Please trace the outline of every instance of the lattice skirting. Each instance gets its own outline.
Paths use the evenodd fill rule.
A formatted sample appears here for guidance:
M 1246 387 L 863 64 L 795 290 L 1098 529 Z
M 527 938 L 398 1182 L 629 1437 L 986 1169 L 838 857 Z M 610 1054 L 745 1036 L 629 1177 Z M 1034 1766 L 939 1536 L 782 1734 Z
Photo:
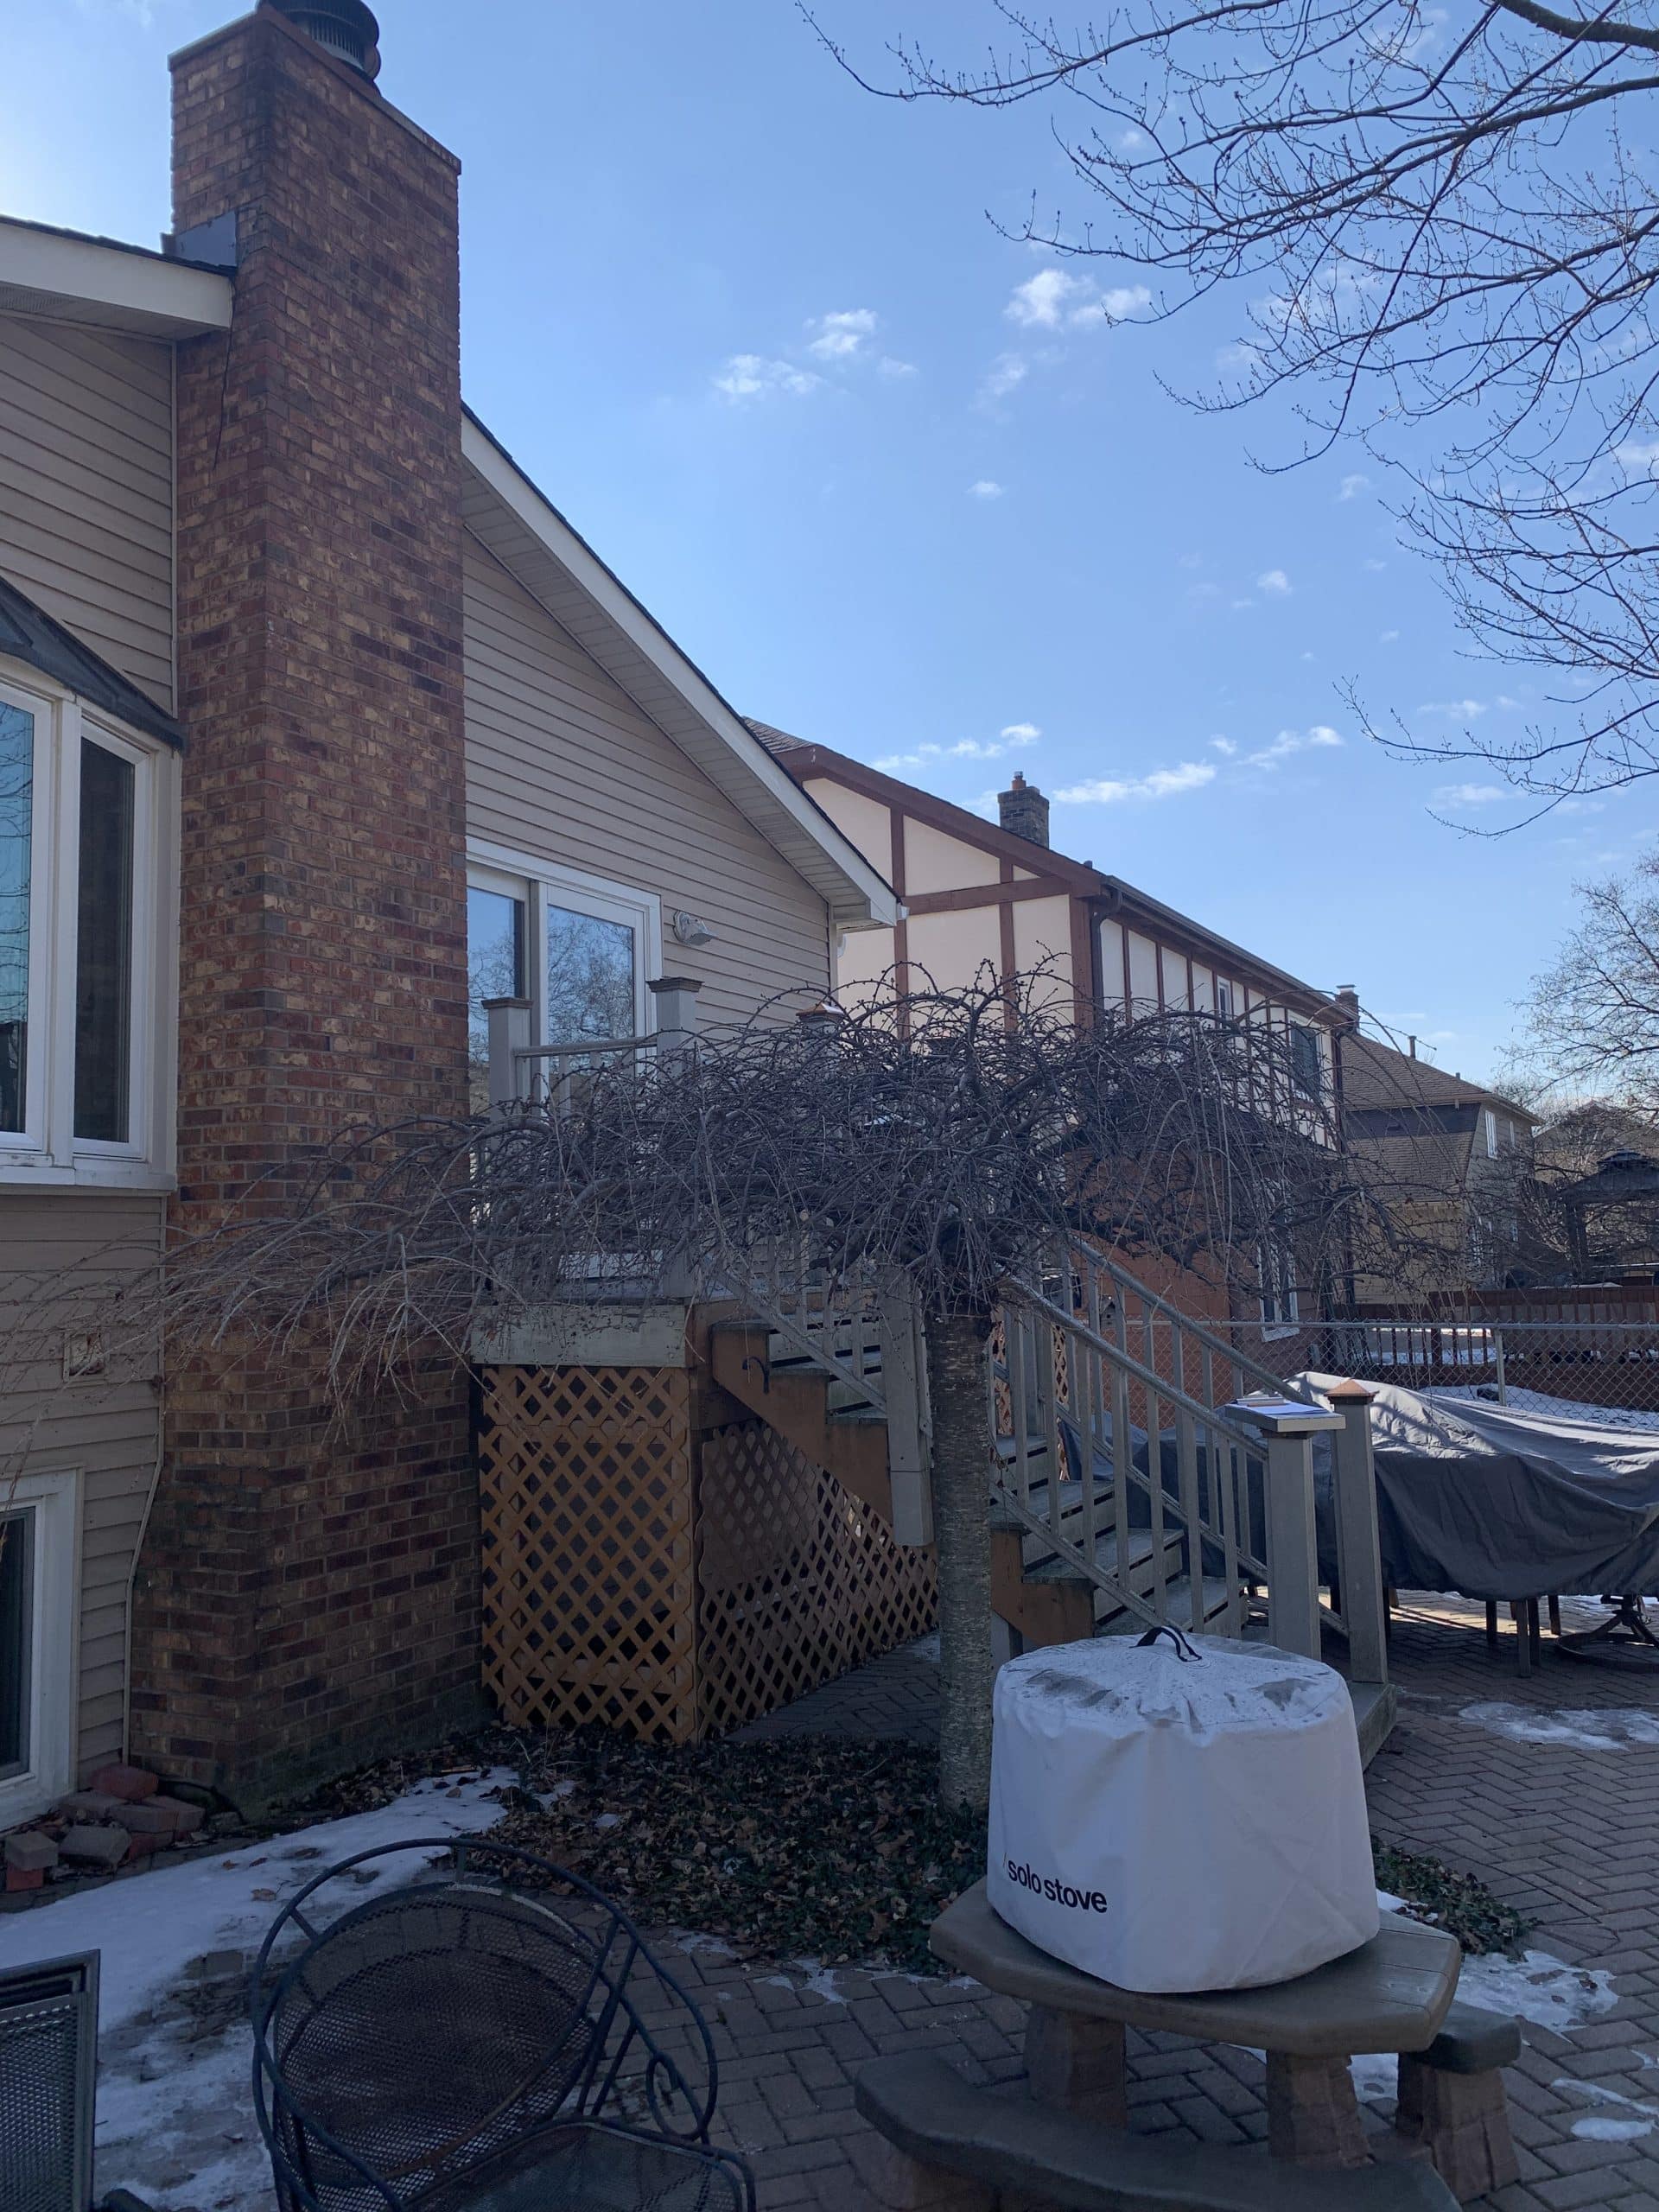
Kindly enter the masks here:
M 936 1612 L 932 1548 L 901 1545 L 861 1502 L 763 1421 L 747 1421 L 713 1431 L 702 1440 L 699 1497 L 697 1651 L 700 1733 L 718 1734 L 758 1716 L 930 1630 Z
M 481 1452 L 484 1681 L 507 1719 L 537 1727 L 601 1721 L 650 1740 L 687 1741 L 696 1732 L 692 1459 L 689 1377 L 683 1369 L 544 1369 L 501 1366 L 483 1370 Z
M 724 1732 L 928 1630 L 934 1618 L 933 1553 L 895 1543 L 885 1524 L 764 1422 L 750 1419 L 696 1434 L 688 1375 L 681 1370 L 495 1368 L 483 1370 L 481 1452 L 485 1684 L 509 1720 L 540 1727 L 600 1721 L 648 1740 L 684 1741 Z

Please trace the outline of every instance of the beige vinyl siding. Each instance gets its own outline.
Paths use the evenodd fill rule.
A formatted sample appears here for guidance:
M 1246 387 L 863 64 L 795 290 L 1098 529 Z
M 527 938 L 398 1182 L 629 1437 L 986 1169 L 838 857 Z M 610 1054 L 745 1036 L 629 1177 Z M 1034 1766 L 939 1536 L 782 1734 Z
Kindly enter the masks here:
M 122 1751 L 129 1577 L 159 1446 L 159 1408 L 143 1351 L 136 1349 L 111 1376 L 61 1382 L 61 1334 L 53 1322 L 48 1342 L 23 1341 L 35 1357 L 26 1370 L 14 1363 L 0 1364 L 0 1503 L 14 1465 L 32 1471 L 73 1470 L 79 1473 L 80 1544 L 77 1771 L 83 1777 Z M 0 1337 L 16 1351 L 20 1308 L 40 1306 L 40 1285 L 49 1283 L 54 1299 L 68 1283 L 108 1284 L 116 1274 L 142 1270 L 160 1248 L 165 1201 L 155 1197 L 63 1192 L 16 1192 L 0 1189 Z
M 13 315 L 0 316 L 0 572 L 167 709 L 173 705 L 173 529 L 174 470 L 171 348 L 168 345 Z
M 699 1018 L 706 1027 L 745 1019 L 778 992 L 798 988 L 822 994 L 830 985 L 828 918 L 823 900 L 490 553 L 469 537 L 465 546 L 465 642 L 469 835 L 661 898 L 665 969 L 703 980 Z M 672 915 L 683 908 L 702 917 L 715 934 L 707 946 L 683 948 L 671 938 Z

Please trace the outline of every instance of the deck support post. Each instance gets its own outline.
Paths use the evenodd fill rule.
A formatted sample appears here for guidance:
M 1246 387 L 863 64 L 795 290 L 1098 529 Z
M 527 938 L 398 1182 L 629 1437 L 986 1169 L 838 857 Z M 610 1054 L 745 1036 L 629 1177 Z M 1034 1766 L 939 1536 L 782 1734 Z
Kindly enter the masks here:
M 1325 1394 L 1343 1418 L 1343 1427 L 1334 1434 L 1334 1499 L 1342 1617 L 1348 1637 L 1350 1677 L 1353 1681 L 1381 1684 L 1388 1680 L 1386 1618 L 1381 1562 L 1370 1416 L 1373 1391 L 1362 1383 L 1345 1380 Z
M 492 1109 L 507 1105 L 528 1093 L 526 1077 L 527 1064 L 517 1056 L 531 1048 L 532 1003 L 529 998 L 505 996 L 485 1000 L 482 1006 L 487 1020 L 488 1062 L 487 1101 Z

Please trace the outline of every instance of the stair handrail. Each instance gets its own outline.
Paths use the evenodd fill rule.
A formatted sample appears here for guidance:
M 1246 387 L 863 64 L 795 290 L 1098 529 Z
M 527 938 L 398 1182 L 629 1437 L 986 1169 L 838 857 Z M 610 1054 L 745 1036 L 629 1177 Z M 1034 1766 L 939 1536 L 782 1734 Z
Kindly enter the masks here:
M 1080 1261 L 1129 1292 L 1145 1306 L 1164 1315 L 1173 1327 L 1179 1328 L 1277 1397 L 1292 1398 L 1312 1405 L 1317 1403 L 1310 1389 L 1282 1376 L 1141 1281 L 1118 1262 L 1075 1236 L 1066 1241 L 1066 1249 L 1074 1262 Z M 1166 1386 L 1159 1382 L 1160 1392 L 1167 1395 Z
M 1224 1408 L 1208 1407 L 1158 1374 L 1122 1347 L 1108 1339 L 1023 1282 L 1014 1291 L 1018 1301 L 1039 1313 L 1066 1332 L 1074 1335 L 1152 1390 L 1160 1400 L 1184 1412 L 1205 1427 L 1215 1428 L 1258 1461 L 1265 1459 L 1260 1434 L 1227 1419 Z

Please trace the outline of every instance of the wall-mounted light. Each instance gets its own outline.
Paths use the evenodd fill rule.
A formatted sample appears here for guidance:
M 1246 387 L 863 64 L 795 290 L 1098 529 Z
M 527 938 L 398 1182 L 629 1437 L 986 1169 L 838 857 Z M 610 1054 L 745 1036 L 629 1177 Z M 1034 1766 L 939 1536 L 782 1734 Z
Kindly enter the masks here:
M 671 925 L 673 937 L 679 944 L 690 947 L 701 947 L 712 942 L 715 934 L 708 923 L 701 918 L 687 911 L 680 911 L 674 914 Z

